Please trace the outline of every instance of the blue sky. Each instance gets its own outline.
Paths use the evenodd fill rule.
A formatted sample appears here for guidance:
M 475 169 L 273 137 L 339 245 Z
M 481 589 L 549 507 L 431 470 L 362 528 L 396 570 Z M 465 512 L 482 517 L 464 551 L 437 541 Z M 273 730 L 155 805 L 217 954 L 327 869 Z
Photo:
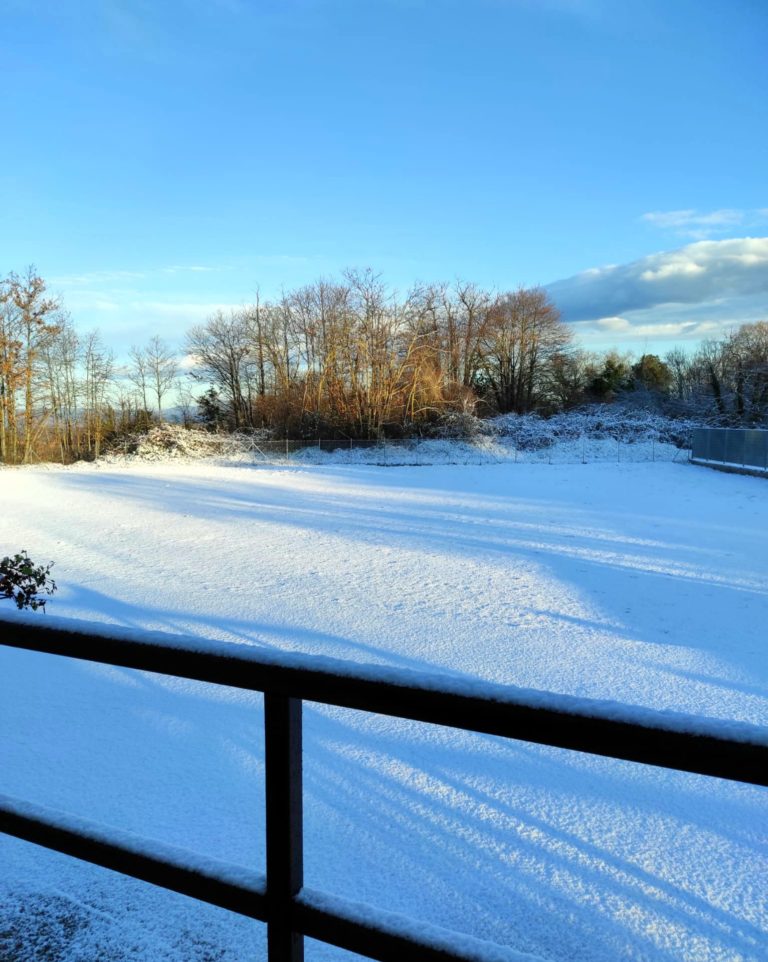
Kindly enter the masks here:
M 0 0 L 4 100 L 0 158 L 0 274 L 34 262 L 83 328 L 96 326 L 119 350 L 159 332 L 173 342 L 214 309 L 250 301 L 258 285 L 264 297 L 350 266 L 373 266 L 400 289 L 417 280 L 468 278 L 488 287 L 546 284 L 586 346 L 661 350 L 768 316 L 768 5 L 764 0 L 642 0 L 89 0 Z

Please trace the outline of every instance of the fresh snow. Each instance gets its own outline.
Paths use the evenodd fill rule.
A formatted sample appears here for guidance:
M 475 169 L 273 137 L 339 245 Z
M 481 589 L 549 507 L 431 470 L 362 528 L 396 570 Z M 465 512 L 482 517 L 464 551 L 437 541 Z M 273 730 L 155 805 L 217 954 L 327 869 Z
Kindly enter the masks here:
M 683 464 L 498 464 L 386 468 L 330 462 L 326 464 L 265 466 L 200 463 L 122 463 L 0 470 L 0 552 L 26 548 L 37 563 L 53 560 L 60 589 L 37 619 L 72 618 L 257 646 L 260 651 L 448 673 L 459 687 L 492 683 L 614 703 L 619 714 L 656 710 L 740 725 L 768 726 L 768 660 L 765 653 L 768 493 L 763 479 L 721 474 Z M 318 705 L 305 706 L 306 884 L 310 888 L 549 960 L 760 960 L 768 943 L 768 792 L 764 789 Z M 263 872 L 263 740 L 260 695 L 0 647 L 0 792 Z M 264 958 L 263 926 L 17 841 L 1 839 L 0 958 L 31 959 L 230 960 Z M 348 959 L 344 953 L 309 942 L 308 959 Z
M 300 904 L 371 929 L 401 937 L 407 937 L 441 951 L 460 953 L 470 962 L 544 962 L 538 957 L 520 953 L 501 946 L 405 917 L 382 911 L 368 904 L 338 899 L 323 893 L 304 888 L 297 899 Z
M 0 802 L 4 811 L 19 818 L 45 823 L 57 831 L 77 836 L 85 841 L 119 847 L 122 853 L 172 865 L 185 871 L 217 880 L 235 888 L 247 890 L 249 895 L 254 892 L 262 896 L 266 894 L 266 876 L 246 869 L 229 862 L 224 862 L 176 846 L 172 846 L 153 840 L 148 841 L 135 834 L 100 825 L 92 821 L 72 816 L 68 813 L 5 796 L 0 794 Z

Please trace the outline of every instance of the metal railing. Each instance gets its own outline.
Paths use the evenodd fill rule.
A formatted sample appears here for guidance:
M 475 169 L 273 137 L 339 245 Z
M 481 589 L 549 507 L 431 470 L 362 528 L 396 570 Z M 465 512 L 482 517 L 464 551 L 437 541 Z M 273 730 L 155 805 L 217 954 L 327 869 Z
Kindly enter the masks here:
M 701 428 L 693 430 L 691 460 L 695 463 L 730 466 L 755 471 L 768 471 L 768 430 L 760 429 L 741 429 Z
M 49 620 L 45 625 L 0 620 L 0 645 L 162 674 L 264 693 L 266 797 L 266 876 L 0 795 L 0 831 L 267 923 L 268 962 L 302 962 L 304 935 L 383 962 L 465 962 L 500 957 L 503 948 L 387 913 L 382 913 L 303 887 L 302 702 L 311 701 L 749 783 L 768 787 L 768 729 L 690 718 L 516 688 L 417 671 L 366 666 L 315 656 L 266 654 L 261 650 L 234 644 Z M 508 949 L 506 959 L 528 958 Z

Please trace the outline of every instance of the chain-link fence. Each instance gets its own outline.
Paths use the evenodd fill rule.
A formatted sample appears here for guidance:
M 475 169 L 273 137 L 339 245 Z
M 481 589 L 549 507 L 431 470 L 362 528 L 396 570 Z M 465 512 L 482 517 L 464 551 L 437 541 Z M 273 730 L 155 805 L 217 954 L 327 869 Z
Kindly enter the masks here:
M 695 463 L 706 463 L 746 469 L 768 471 L 768 430 L 752 429 L 728 429 L 703 428 L 694 430 L 693 435 L 691 460 Z
M 143 435 L 137 435 L 112 444 L 107 457 L 125 457 L 148 461 L 213 458 L 246 463 L 363 464 L 378 466 L 505 463 L 566 464 L 609 462 L 628 463 L 689 460 L 689 448 L 643 436 L 629 440 L 583 434 L 557 437 L 528 438 L 523 442 L 512 437 L 486 435 L 446 439 L 430 438 L 386 439 L 326 439 L 314 440 L 266 439 L 255 434 L 213 434 L 164 424 Z
M 468 439 L 414 439 L 392 440 L 324 439 L 312 441 L 278 440 L 254 442 L 249 451 L 258 460 L 267 462 L 328 463 L 366 464 L 386 466 L 406 465 L 504 463 L 566 464 L 607 462 L 632 463 L 663 461 L 688 461 L 690 450 L 656 440 L 628 441 L 606 438 L 595 439 L 586 436 L 521 448 L 509 439 L 484 437 Z

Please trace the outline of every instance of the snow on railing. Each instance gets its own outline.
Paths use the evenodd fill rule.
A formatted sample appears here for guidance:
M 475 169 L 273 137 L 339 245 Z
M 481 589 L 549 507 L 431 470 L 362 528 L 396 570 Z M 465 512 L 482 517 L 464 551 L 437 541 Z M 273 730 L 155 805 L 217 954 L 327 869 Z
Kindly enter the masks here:
M 267 880 L 244 869 L 0 795 L 0 831 L 266 922 L 269 962 L 302 961 L 305 935 L 381 961 L 525 962 L 527 955 L 303 888 L 302 701 L 307 700 L 755 784 L 768 786 L 768 728 L 489 683 L 468 677 L 346 662 L 324 657 L 292 653 L 273 654 L 242 645 L 50 618 L 32 623 L 19 617 L 0 622 L 0 645 L 264 692 L 267 850 Z

